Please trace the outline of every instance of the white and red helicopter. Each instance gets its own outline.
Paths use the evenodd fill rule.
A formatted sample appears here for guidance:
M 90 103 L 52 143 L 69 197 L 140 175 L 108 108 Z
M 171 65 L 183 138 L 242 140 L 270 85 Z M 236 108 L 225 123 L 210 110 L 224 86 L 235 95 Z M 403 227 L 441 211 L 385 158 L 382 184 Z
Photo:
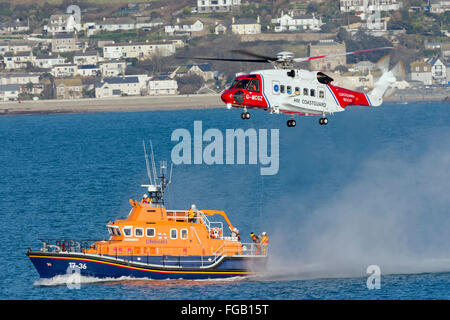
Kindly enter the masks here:
M 392 49 L 392 47 L 377 48 L 334 54 L 301 58 L 295 58 L 293 53 L 285 51 L 278 53 L 274 58 L 242 50 L 232 50 L 239 53 L 253 57 L 257 59 L 231 59 L 196 57 L 190 57 L 194 59 L 229 61 L 238 61 L 270 63 L 276 68 L 254 71 L 249 74 L 238 76 L 229 88 L 222 93 L 221 98 L 229 110 L 233 107 L 244 109 L 241 115 L 241 119 L 250 119 L 249 109 L 258 109 L 265 110 L 272 114 L 286 114 L 292 116 L 287 122 L 288 127 L 297 126 L 293 115 L 323 115 L 319 120 L 319 125 L 325 125 L 329 122 L 325 115 L 343 111 L 349 105 L 378 106 L 382 105 L 382 97 L 391 84 L 397 80 L 391 71 L 383 73 L 376 83 L 373 90 L 367 94 L 332 85 L 333 79 L 320 71 L 312 71 L 294 68 L 295 63 L 310 61 L 316 59 L 329 58 L 379 50 Z

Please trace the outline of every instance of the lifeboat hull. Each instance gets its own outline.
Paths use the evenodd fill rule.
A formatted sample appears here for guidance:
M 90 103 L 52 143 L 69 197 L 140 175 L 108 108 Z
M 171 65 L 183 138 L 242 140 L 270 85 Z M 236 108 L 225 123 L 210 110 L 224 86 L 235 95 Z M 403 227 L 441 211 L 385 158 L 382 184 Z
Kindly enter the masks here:
M 266 256 L 226 256 L 220 257 L 214 260 L 207 260 L 214 256 L 206 257 L 202 266 L 194 267 L 186 267 L 189 263 L 188 257 L 172 257 L 163 265 L 149 264 L 145 262 L 133 261 L 107 256 L 65 253 L 47 253 L 36 251 L 37 252 L 28 251 L 27 255 L 37 270 L 41 278 L 51 278 L 60 275 L 72 274 L 79 271 L 80 275 L 85 276 L 99 278 L 118 278 L 123 277 L 146 278 L 161 280 L 170 279 L 212 279 L 225 278 L 255 275 L 261 272 L 265 269 L 267 258 Z M 192 266 L 192 259 L 190 263 Z

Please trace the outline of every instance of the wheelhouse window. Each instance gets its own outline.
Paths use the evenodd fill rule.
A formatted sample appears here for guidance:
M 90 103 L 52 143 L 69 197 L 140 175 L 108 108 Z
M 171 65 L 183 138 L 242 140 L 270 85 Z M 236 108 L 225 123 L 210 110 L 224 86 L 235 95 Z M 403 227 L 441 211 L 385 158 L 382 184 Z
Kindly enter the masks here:
M 123 232 L 126 237 L 128 237 L 132 236 L 132 227 L 130 226 L 125 227 L 123 228 Z
M 135 228 L 135 232 L 134 232 L 136 237 L 142 237 L 144 234 L 144 229 L 142 228 Z
M 149 237 L 154 237 L 155 235 L 155 228 L 147 228 L 146 231 L 146 236 Z
M 173 239 L 177 239 L 177 229 L 170 229 L 170 238 Z
M 181 239 L 187 239 L 188 237 L 188 230 L 186 229 L 181 229 L 180 235 Z
M 308 96 L 309 94 L 308 95 L 308 90 L 309 89 L 305 88 L 303 90 L 303 95 Z
M 250 80 L 248 79 L 241 79 L 243 80 L 239 81 L 235 87 L 237 89 L 245 89 L 247 86 Z

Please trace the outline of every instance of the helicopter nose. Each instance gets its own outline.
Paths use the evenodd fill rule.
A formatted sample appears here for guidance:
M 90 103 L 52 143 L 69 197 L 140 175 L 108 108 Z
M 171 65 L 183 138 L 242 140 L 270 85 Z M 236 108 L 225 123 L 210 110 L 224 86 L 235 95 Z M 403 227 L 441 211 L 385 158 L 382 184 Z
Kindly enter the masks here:
M 225 91 L 221 96 L 222 101 L 225 103 L 232 103 L 233 99 L 233 96 L 231 92 L 227 91 Z

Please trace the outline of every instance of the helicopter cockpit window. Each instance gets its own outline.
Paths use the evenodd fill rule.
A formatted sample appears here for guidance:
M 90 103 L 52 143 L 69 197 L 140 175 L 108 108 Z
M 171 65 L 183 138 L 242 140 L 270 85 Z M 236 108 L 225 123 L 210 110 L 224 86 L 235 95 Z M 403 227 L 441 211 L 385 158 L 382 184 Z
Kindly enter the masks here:
M 250 80 L 248 79 L 243 79 L 234 87 L 237 89 L 245 89 L 248 84 Z
M 257 79 L 252 79 L 247 88 L 250 91 L 255 92 L 259 92 L 260 86 L 259 80 Z
M 309 89 L 305 88 L 303 90 L 303 95 L 308 96 L 308 90 Z
M 234 87 L 238 82 L 239 81 L 235 79 L 229 88 L 230 89 L 234 88 Z
M 300 95 L 300 88 L 299 87 L 295 87 L 295 93 L 296 95 Z
M 292 94 L 292 87 L 291 86 L 287 86 L 287 94 Z
M 285 93 L 285 86 L 284 85 L 280 85 L 280 93 Z
M 315 95 L 315 89 L 311 89 L 310 92 L 310 96 L 314 97 Z

